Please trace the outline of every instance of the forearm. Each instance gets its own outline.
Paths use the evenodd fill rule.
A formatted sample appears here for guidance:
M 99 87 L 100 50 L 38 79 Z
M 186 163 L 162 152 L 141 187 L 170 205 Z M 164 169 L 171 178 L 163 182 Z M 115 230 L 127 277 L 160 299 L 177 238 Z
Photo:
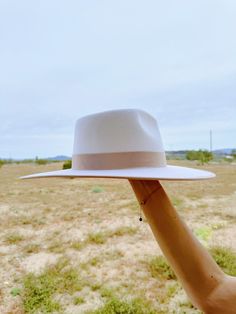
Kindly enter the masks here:
M 131 184 L 139 202 L 148 197 L 152 191 L 156 190 L 148 200 L 146 204 L 142 205 L 142 208 L 155 237 L 159 244 L 164 254 L 178 277 L 184 288 L 194 304 L 199 307 L 204 301 L 204 300 L 219 283 L 223 280 L 225 276 L 208 252 L 201 244 L 182 220 L 172 205 L 164 190 L 158 181 L 130 180 Z

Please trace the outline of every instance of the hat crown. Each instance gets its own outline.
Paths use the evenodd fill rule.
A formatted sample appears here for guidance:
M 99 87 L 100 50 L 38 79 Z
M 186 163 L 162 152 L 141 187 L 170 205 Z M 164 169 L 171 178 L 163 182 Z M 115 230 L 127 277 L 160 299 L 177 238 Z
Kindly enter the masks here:
M 93 114 L 79 119 L 76 124 L 74 142 L 74 149 L 72 159 L 72 169 L 68 169 L 37 174 L 23 177 L 24 178 L 49 177 L 90 177 L 148 179 L 154 180 L 158 179 L 179 180 L 187 180 L 204 179 L 214 177 L 214 174 L 209 172 L 190 168 L 167 165 L 166 158 L 157 122 L 154 117 L 142 110 L 136 109 L 122 109 Z
M 75 130 L 73 154 L 92 154 L 103 153 L 126 152 L 164 152 L 164 149 L 157 122 L 153 116 L 142 110 L 136 109 L 125 109 L 119 110 L 107 111 L 83 117 L 77 120 Z

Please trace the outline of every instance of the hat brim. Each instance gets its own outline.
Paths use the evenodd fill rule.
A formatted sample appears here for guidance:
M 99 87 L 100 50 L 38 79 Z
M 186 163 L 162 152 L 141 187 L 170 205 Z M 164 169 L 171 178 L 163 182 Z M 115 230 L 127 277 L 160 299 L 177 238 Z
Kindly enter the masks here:
M 21 177 L 21 179 L 46 178 L 56 177 L 79 178 L 88 178 L 92 177 L 97 178 L 114 178 L 135 179 L 158 180 L 202 180 L 211 178 L 216 177 L 214 173 L 208 171 L 185 167 L 168 165 L 164 167 L 148 167 L 130 168 L 122 169 L 100 170 L 78 170 L 70 169 L 55 171 L 34 174 Z

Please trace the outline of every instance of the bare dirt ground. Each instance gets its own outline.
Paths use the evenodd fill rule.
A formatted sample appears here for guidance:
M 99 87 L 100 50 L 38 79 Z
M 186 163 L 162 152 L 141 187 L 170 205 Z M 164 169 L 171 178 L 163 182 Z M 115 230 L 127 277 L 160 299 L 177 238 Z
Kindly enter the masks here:
M 26 313 L 23 295 L 24 278 L 30 273 L 38 275 L 44 272 L 47 267 L 54 265 L 62 258 L 66 258 L 74 269 L 78 270 L 83 280 L 83 288 L 70 294 L 61 292 L 60 301 L 62 308 L 61 313 L 81 313 L 101 307 L 111 291 L 121 299 L 125 298 L 140 297 L 149 300 L 159 313 L 200 313 L 190 305 L 184 292 L 175 281 L 152 277 L 147 266 L 148 261 L 153 257 L 162 254 L 145 219 L 139 221 L 140 210 L 127 180 L 113 179 L 53 179 L 19 180 L 19 176 L 39 172 L 62 169 L 61 162 L 44 166 L 28 164 L 18 164 L 4 165 L 0 170 L 0 288 L 0 313 Z M 217 173 L 217 177 L 213 180 L 193 182 L 162 182 L 179 212 L 193 231 L 198 233 L 204 246 L 221 245 L 229 247 L 236 251 L 236 164 L 212 164 L 200 167 Z M 196 163 L 176 161 L 169 163 L 197 167 Z M 207 236 L 201 237 L 201 233 L 207 230 Z M 75 297 L 81 298 L 81 302 L 75 302 Z M 35 311 L 31 313 L 45 313 L 41 310 Z

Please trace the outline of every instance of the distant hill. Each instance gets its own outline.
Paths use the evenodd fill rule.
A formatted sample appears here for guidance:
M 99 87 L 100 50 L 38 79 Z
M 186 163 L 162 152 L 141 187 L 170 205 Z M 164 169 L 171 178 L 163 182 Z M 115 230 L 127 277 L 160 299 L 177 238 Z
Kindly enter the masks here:
M 221 155 L 228 155 L 232 154 L 232 151 L 235 150 L 236 152 L 236 148 L 225 148 L 223 149 L 218 149 L 213 151 L 214 154 Z
M 51 157 L 46 158 L 47 160 L 56 161 L 63 161 L 71 159 L 72 158 L 64 155 L 57 155 L 59 156 Z

